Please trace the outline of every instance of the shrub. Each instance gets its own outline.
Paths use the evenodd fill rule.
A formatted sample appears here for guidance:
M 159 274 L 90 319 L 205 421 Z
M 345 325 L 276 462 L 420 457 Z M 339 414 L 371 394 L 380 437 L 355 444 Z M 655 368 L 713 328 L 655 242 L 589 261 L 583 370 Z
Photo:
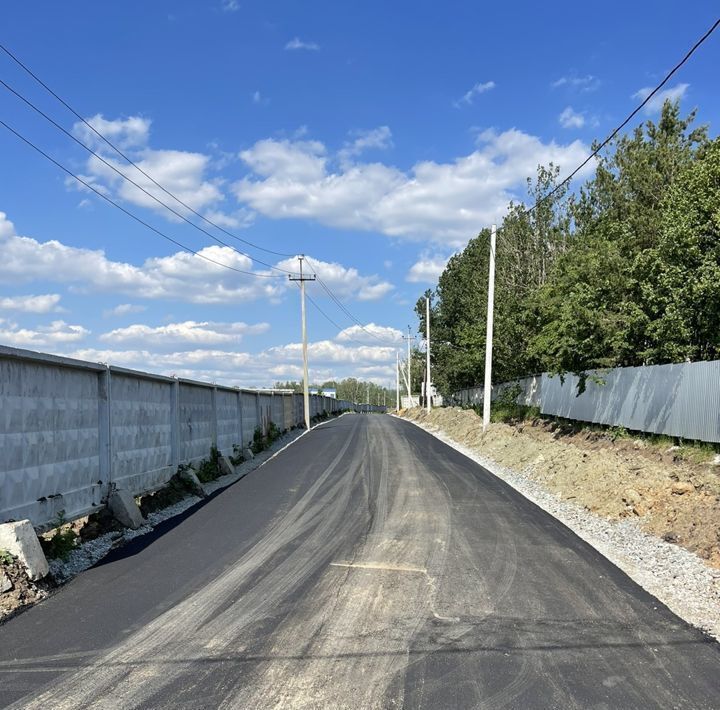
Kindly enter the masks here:
M 250 448 L 253 454 L 257 454 L 264 450 L 265 446 L 265 442 L 263 432 L 261 427 L 257 426 L 254 431 L 253 439 L 250 445 Z
M 67 524 L 65 517 L 64 511 L 60 511 L 57 516 L 53 524 L 56 529 L 54 534 L 49 538 L 40 537 L 40 542 L 44 552 L 47 557 L 67 561 L 73 549 L 75 549 L 78 536 L 74 530 L 70 527 L 63 529 Z
M 245 460 L 245 459 L 242 453 L 243 447 L 239 444 L 233 444 L 233 455 L 229 457 L 230 462 L 235 466 L 242 464 Z
M 199 466 L 197 473 L 197 477 L 203 484 L 217 479 L 220 475 L 220 471 L 218 463 L 219 459 L 219 452 L 216 446 L 212 445 L 210 452 L 210 458 L 202 461 Z

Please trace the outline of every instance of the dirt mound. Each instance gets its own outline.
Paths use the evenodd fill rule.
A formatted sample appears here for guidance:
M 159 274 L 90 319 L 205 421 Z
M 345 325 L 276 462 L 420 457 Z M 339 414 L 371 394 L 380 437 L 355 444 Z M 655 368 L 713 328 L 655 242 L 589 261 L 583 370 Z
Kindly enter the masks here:
M 541 419 L 512 425 L 493 423 L 483 435 L 481 418 L 472 410 L 441 408 L 428 413 L 419 409 L 407 410 L 402 414 L 407 418 L 438 427 L 457 442 L 476 449 L 482 455 L 504 466 L 523 472 L 564 499 L 571 499 L 593 512 L 610 519 L 637 517 L 643 530 L 692 550 L 714 567 L 720 569 L 720 466 L 707 462 L 698 464 L 685 459 L 682 447 L 657 448 L 640 439 L 613 439 L 611 435 L 581 429 Z

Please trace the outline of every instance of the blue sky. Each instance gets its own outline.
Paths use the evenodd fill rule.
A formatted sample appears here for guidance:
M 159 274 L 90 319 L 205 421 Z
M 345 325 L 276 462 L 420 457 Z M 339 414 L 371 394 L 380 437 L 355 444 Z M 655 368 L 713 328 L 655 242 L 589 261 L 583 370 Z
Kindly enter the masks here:
M 224 0 L 155 2 L 35 2 L 0 6 L 0 41 L 157 181 L 201 214 L 243 239 L 284 254 L 306 253 L 330 290 L 376 337 L 360 330 L 316 284 L 308 291 L 340 330 L 309 305 L 311 380 L 354 376 L 394 385 L 394 343 L 408 323 L 415 325 L 412 305 L 433 284 L 446 259 L 492 221 L 500 221 L 509 198 L 523 199 L 525 178 L 551 159 L 567 172 L 583 159 L 593 138 L 603 138 L 715 20 L 712 3 L 568 3 L 511 5 L 462 2 L 311 2 Z M 241 270 L 278 274 L 278 279 L 248 277 L 184 253 L 84 189 L 0 126 L 0 343 L 228 384 L 259 385 L 301 377 L 298 292 L 283 275 L 210 240 L 143 194 L 0 87 L 0 117 L 99 190 L 159 229 L 211 259 Z M 125 163 L 6 56 L 0 52 L 0 77 L 120 170 L 195 222 L 200 221 Z M 711 38 L 667 87 L 717 135 L 720 106 L 717 84 L 720 35 Z M 210 232 L 248 254 L 282 269 L 295 269 L 292 260 L 250 248 L 203 224 Z M 642 117 L 656 114 L 656 103 Z

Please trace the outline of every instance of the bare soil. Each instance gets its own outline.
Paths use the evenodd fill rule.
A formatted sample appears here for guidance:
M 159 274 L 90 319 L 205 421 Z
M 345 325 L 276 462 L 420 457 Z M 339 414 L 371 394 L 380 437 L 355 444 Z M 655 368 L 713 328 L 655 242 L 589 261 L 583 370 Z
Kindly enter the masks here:
M 29 580 L 24 568 L 17 560 L 13 558 L 13 562 L 0 562 L 0 585 L 4 582 L 12 587 L 0 593 L 0 622 L 4 621 L 26 606 L 31 605 L 47 597 L 54 586 L 53 582 L 47 579 L 36 582 Z
M 438 427 L 453 439 L 506 467 L 521 471 L 543 485 L 563 499 L 572 500 L 594 513 L 609 519 L 636 518 L 645 531 L 692 551 L 714 568 L 720 569 L 720 466 L 711 460 L 697 462 L 690 447 L 658 446 L 644 439 L 614 438 L 612 433 L 587 430 L 544 419 L 522 422 L 513 425 L 493 423 L 483 435 L 480 417 L 472 410 L 441 408 L 428 413 L 419 409 L 405 410 L 401 416 Z

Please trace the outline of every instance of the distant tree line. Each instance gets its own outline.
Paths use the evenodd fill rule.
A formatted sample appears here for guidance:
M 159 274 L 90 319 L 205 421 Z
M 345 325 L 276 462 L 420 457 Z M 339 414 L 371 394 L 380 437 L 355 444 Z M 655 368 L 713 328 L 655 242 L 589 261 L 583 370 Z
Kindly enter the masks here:
M 522 204 L 511 203 L 499 229 L 497 245 L 493 381 L 500 382 L 540 372 L 579 374 L 583 386 L 588 369 L 715 359 L 720 358 L 720 139 L 709 139 L 706 127 L 693 127 L 695 112 L 682 118 L 678 103 L 666 102 L 658 122 L 649 121 L 614 141 L 599 155 L 594 176 L 572 194 L 565 185 L 528 215 Z M 432 296 L 433 380 L 444 394 L 483 382 L 489 249 L 489 229 L 485 229 L 448 263 Z M 552 165 L 539 167 L 534 180 L 527 180 L 530 204 L 549 194 L 559 182 L 559 169 Z M 424 297 L 415 306 L 424 336 Z
M 360 380 L 351 377 L 339 381 L 329 380 L 319 384 L 311 384 L 309 389 L 316 389 L 321 393 L 327 389 L 335 389 L 338 399 L 362 403 L 369 403 L 375 405 L 382 405 L 385 401 L 388 406 L 395 406 L 396 390 L 383 387 L 373 382 Z M 292 381 L 278 382 L 273 386 L 278 389 L 288 389 L 301 394 L 303 390 L 303 382 Z

